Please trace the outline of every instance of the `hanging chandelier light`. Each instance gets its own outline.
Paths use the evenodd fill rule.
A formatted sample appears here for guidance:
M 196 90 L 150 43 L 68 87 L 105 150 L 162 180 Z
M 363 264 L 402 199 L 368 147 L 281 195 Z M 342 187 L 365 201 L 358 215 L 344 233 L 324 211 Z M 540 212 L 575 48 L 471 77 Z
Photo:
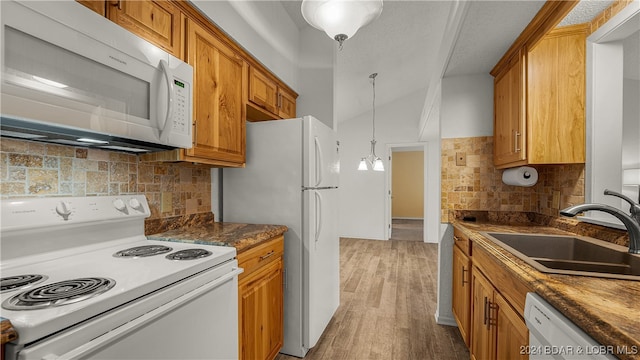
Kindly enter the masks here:
M 374 171 L 384 171 L 384 166 L 382 161 L 380 157 L 375 154 L 375 147 L 376 143 L 375 136 L 375 79 L 378 74 L 374 73 L 369 76 L 369 78 L 372 79 L 373 87 L 373 103 L 372 130 L 371 151 L 369 155 L 362 158 L 358 166 L 358 170 L 368 170 L 370 166 Z
M 344 40 L 353 37 L 360 28 L 368 24 L 379 16 L 382 10 L 383 4 L 382 0 L 302 0 L 301 11 L 304 18 L 310 25 L 317 29 L 325 32 L 331 38 L 337 41 L 341 50 Z

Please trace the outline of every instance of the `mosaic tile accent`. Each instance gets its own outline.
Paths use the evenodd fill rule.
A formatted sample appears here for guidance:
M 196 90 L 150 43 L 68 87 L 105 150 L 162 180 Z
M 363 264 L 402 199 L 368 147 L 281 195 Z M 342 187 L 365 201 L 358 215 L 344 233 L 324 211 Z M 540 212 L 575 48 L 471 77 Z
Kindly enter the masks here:
M 533 166 L 538 170 L 539 178 L 537 185 L 530 188 L 506 185 L 502 181 L 502 170 L 496 169 L 493 164 L 493 137 L 448 138 L 441 140 L 441 213 L 443 222 L 449 222 L 450 211 L 460 210 L 475 210 L 513 212 L 532 212 L 550 216 L 559 216 L 559 209 L 584 202 L 584 164 Z M 466 153 L 466 166 L 456 165 L 456 152 Z M 559 206 L 555 209 L 553 202 L 553 192 L 559 192 Z
M 151 210 L 151 217 L 147 220 L 171 218 L 211 212 L 211 184 L 210 169 L 189 164 L 140 163 L 136 155 L 101 150 L 42 143 L 5 138 L 0 138 L 0 195 L 3 199 L 8 198 L 51 196 L 101 196 L 125 194 L 145 194 Z M 172 211 L 163 213 L 160 206 L 162 192 L 170 192 L 172 196 Z

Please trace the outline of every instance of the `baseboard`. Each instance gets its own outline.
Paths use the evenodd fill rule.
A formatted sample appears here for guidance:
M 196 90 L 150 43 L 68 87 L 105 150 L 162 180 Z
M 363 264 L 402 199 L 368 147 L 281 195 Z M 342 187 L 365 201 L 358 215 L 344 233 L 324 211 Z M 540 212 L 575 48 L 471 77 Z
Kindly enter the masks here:
M 420 217 L 392 217 L 392 220 L 424 220 L 424 218 Z
M 436 323 L 440 325 L 454 326 L 457 327 L 457 324 L 454 318 L 449 316 L 441 316 L 440 314 L 436 313 L 435 312 L 434 318 L 435 316 Z

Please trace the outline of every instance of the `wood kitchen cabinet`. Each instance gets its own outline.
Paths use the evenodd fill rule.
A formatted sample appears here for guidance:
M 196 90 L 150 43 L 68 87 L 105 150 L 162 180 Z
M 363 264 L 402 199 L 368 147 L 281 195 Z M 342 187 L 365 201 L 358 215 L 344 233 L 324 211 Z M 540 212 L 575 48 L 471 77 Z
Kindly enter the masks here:
M 79 3 L 94 11 L 102 16 L 106 16 L 106 1 L 104 0 L 75 0 Z
M 253 360 L 271 360 L 275 358 L 283 344 L 283 290 L 284 270 L 283 265 L 284 243 L 284 237 L 280 235 L 256 247 L 240 253 L 237 257 L 239 266 L 245 270 L 239 277 L 239 349 L 240 359 Z
M 518 52 L 509 62 L 508 67 L 501 73 L 496 76 L 494 82 L 494 164 L 498 166 L 508 164 L 526 164 L 526 151 L 524 138 L 526 127 L 526 118 L 523 101 L 525 92 L 524 85 L 524 66 L 527 60 Z
M 585 163 L 585 131 L 586 39 L 588 32 L 588 24 L 581 24 L 551 30 L 534 44 L 525 46 L 509 60 L 503 64 L 500 71 L 494 74 L 494 164 L 498 169 L 530 164 L 556 164 Z
M 106 16 L 112 21 L 116 23 L 179 58 L 182 58 L 182 41 L 183 37 L 181 29 L 181 11 L 176 5 L 169 1 L 137 0 L 106 0 Z
M 454 230 L 453 264 L 453 270 L 452 274 L 453 278 L 452 291 L 452 306 L 453 314 L 458 325 L 458 328 L 465 343 L 469 348 L 470 344 L 469 328 L 470 324 L 471 298 L 471 261 L 469 257 L 469 242 L 467 237 L 460 232 Z
M 472 297 L 471 312 L 471 328 L 470 332 L 471 342 L 470 351 L 473 359 L 528 359 L 528 354 L 521 354 L 523 348 L 529 344 L 529 336 L 524 317 L 524 312 L 526 293 L 534 291 L 529 285 L 515 276 L 508 270 L 499 264 L 498 260 L 482 247 L 477 246 L 473 248 L 471 278 Z
M 193 148 L 138 155 L 142 162 L 186 162 L 221 167 L 243 167 L 245 163 L 246 140 L 245 121 L 290 118 L 296 117 L 296 93 L 272 74 L 240 46 L 219 29 L 188 1 L 158 0 L 76 0 L 139 36 L 189 63 L 194 68 L 193 139 Z M 251 85 L 249 79 L 249 68 L 251 68 Z
M 188 157 L 217 161 L 226 166 L 243 166 L 245 162 L 245 148 L 246 90 L 248 67 L 243 58 L 216 36 L 194 21 L 187 21 L 187 62 L 194 67 L 194 111 L 193 148 L 184 151 Z
M 525 322 L 485 276 L 476 268 L 476 267 L 472 267 L 473 304 L 472 319 L 471 359 L 528 359 L 528 355 L 522 351 L 528 344 L 528 330 Z
M 228 167 L 243 167 L 245 163 L 246 135 L 245 121 L 246 117 L 246 102 L 248 66 L 244 59 L 230 46 L 213 33 L 196 21 L 187 19 L 186 60 L 194 69 L 193 100 L 193 147 L 189 149 L 179 149 L 170 151 L 140 155 L 141 161 L 182 161 Z
M 291 118 L 296 118 L 296 102 L 297 94 L 272 77 L 253 66 L 249 70 L 249 76 L 248 99 L 247 107 L 248 119 L 254 121 Z
M 470 351 L 472 360 L 528 359 L 528 355 L 520 353 L 529 343 L 529 333 L 523 316 L 527 292 L 533 291 L 531 287 L 501 265 L 499 261 L 484 248 L 474 244 L 462 230 L 454 226 L 453 273 L 453 312 L 461 334 Z

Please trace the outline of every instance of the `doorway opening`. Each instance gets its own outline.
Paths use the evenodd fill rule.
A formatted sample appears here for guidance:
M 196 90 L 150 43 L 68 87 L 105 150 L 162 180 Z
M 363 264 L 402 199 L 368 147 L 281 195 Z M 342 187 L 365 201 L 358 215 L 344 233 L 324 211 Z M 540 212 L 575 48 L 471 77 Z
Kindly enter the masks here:
M 406 144 L 402 145 L 389 145 L 389 152 L 390 156 L 389 163 L 388 188 L 388 239 L 395 240 L 424 241 L 425 175 L 425 153 L 424 144 Z

